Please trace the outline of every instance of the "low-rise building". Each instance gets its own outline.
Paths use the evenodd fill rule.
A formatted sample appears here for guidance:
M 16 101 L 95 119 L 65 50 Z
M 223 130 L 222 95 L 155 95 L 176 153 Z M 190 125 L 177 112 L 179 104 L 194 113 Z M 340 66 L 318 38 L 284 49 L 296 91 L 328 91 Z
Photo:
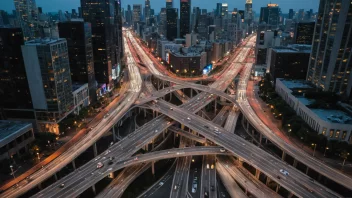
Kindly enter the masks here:
M 201 74 L 203 69 L 207 64 L 207 53 L 201 49 L 203 48 L 201 47 L 191 47 L 189 48 L 182 48 L 182 50 L 178 52 L 174 52 L 170 51 L 167 54 L 167 61 L 170 66 L 171 69 L 176 73 L 183 73 L 191 75 L 196 75 Z
M 304 80 L 306 77 L 311 50 L 311 45 L 299 45 L 290 45 L 286 47 L 280 46 L 282 47 L 273 47 L 268 50 L 268 60 L 267 62 L 271 77 L 274 82 L 276 78 L 300 79 Z
M 314 108 L 308 107 L 316 101 L 313 99 L 306 98 L 303 93 L 307 90 L 315 88 L 306 81 L 302 80 L 289 80 L 277 78 L 276 83 L 275 90 L 288 105 L 293 108 L 296 113 L 313 129 L 317 132 L 327 137 L 327 139 L 332 140 L 345 141 L 352 144 L 352 117 L 343 111 L 336 109 L 328 109 Z
M 9 159 L 15 156 L 15 155 L 20 156 L 20 155 L 25 153 L 29 151 L 28 144 L 29 144 L 34 141 L 35 137 L 34 136 L 32 124 L 30 123 L 18 121 L 0 120 L 0 160 Z
M 81 109 L 81 108 L 85 107 L 89 105 L 89 92 L 88 83 L 83 84 L 75 83 L 72 86 L 73 91 L 72 91 L 74 103 L 75 108 L 74 113 L 78 115 Z

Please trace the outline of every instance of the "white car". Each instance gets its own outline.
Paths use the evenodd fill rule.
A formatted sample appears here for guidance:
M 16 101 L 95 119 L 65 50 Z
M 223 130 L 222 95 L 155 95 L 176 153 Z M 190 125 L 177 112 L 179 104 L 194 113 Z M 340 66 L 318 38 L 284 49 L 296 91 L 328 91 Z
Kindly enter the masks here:
M 225 152 L 226 151 L 223 147 L 222 149 L 221 147 L 220 152 Z
M 188 119 L 186 120 L 191 121 L 191 118 L 189 117 L 186 118 Z
M 283 169 L 280 169 L 280 172 L 285 175 L 288 176 L 289 174 L 289 172 Z
M 100 161 L 97 165 L 98 170 L 99 169 L 103 167 L 105 165 L 101 162 Z

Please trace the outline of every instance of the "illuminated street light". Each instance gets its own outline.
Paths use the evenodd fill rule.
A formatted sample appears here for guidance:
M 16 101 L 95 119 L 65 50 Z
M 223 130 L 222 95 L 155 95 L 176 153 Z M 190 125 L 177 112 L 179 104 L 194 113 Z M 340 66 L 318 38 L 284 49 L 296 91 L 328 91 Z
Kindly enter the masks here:
M 327 150 L 329 149 L 329 147 L 325 147 L 324 155 L 325 157 L 326 151 Z
M 310 145 L 314 146 L 313 154 L 313 158 L 315 156 L 315 152 L 317 144 L 313 143 Z

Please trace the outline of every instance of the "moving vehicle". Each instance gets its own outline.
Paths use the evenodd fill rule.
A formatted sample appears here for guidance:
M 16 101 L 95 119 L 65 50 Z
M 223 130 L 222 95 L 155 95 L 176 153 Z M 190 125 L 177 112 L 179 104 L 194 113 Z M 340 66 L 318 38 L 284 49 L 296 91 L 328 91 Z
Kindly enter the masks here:
M 65 184 L 63 183 L 61 184 L 60 185 L 59 187 L 61 188 L 64 188 Z
M 289 175 L 288 171 L 284 170 L 285 169 L 280 169 L 280 172 L 285 175 L 288 176 Z
M 105 165 L 101 162 L 98 162 L 97 167 L 99 169 L 103 167 Z
M 173 110 L 172 106 L 171 108 L 170 106 L 170 110 Z
M 207 169 L 209 169 L 209 164 L 207 164 Z
M 214 165 L 212 163 L 211 168 L 212 169 L 214 169 Z
M 223 147 L 222 149 L 221 147 L 220 152 L 225 152 L 226 151 Z

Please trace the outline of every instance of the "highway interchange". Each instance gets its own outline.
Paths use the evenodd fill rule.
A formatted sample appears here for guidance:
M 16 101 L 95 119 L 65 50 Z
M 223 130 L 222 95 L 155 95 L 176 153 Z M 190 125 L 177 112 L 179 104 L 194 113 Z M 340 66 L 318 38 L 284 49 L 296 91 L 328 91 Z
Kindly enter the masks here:
M 70 162 L 95 142 L 105 133 L 110 130 L 115 123 L 124 116 L 132 106 L 142 105 L 162 114 L 139 128 L 129 136 L 111 146 L 109 150 L 99 155 L 67 176 L 36 194 L 35 197 L 75 197 L 114 171 L 132 165 L 136 167 L 136 173 L 141 171 L 141 167 L 145 167 L 148 162 L 162 159 L 178 157 L 184 161 L 178 162 L 183 165 L 180 169 L 185 173 L 183 177 L 178 176 L 172 187 L 177 183 L 181 184 L 174 193 L 170 192 L 170 197 L 183 197 L 187 190 L 188 172 L 185 168 L 189 166 L 192 155 L 205 155 L 205 162 L 215 164 L 215 158 L 208 155 L 230 154 L 220 152 L 220 147 L 193 147 L 151 152 L 137 157 L 130 157 L 142 147 L 147 144 L 174 124 L 174 120 L 199 133 L 216 144 L 224 147 L 228 151 L 267 175 L 273 180 L 299 197 L 339 197 L 339 195 L 329 190 L 317 182 L 313 182 L 309 177 L 291 166 L 232 133 L 235 127 L 229 122 L 236 122 L 239 114 L 236 110 L 238 106 L 244 115 L 257 130 L 289 154 L 318 172 L 351 189 L 352 179 L 309 156 L 302 151 L 286 143 L 270 131 L 255 114 L 246 100 L 246 85 L 250 75 L 252 64 L 243 64 L 250 50 L 250 47 L 243 47 L 236 57 L 232 59 L 227 71 L 217 77 L 215 82 L 208 86 L 187 82 L 167 76 L 166 72 L 160 72 L 144 51 L 137 43 L 131 33 L 125 32 L 126 37 L 124 42 L 130 77 L 129 83 L 130 87 L 129 91 L 118 107 L 114 110 L 80 141 L 41 170 L 31 175 L 31 182 L 24 180 L 20 182 L 18 187 L 9 189 L 0 195 L 6 197 L 17 197 L 51 176 Z M 161 80 L 174 83 L 174 88 L 166 88 L 162 91 L 157 91 L 148 85 L 146 94 L 153 94 L 147 100 L 138 98 L 142 90 L 142 80 L 136 62 L 132 57 L 131 44 L 135 47 L 147 68 L 154 76 Z M 221 114 L 214 119 L 214 123 L 195 114 L 219 96 L 224 98 L 233 103 L 234 107 L 221 111 Z M 194 97 L 184 100 L 182 105 L 176 106 L 160 99 L 155 104 L 147 103 L 164 95 L 183 88 L 191 88 L 203 91 Z M 229 85 L 242 69 L 244 67 L 244 73 L 241 77 L 238 88 L 236 98 L 224 93 Z M 202 181 L 208 178 L 209 183 L 201 182 L 201 190 L 204 195 L 204 189 L 210 191 L 211 186 L 217 187 L 214 175 L 209 172 L 206 177 L 202 177 Z M 284 176 L 278 171 L 283 168 L 289 171 L 290 175 Z M 101 170 L 96 168 L 97 161 L 106 164 Z M 224 128 L 221 127 L 222 117 L 228 117 Z M 254 42 L 253 37 L 248 42 L 247 46 L 252 46 Z M 65 188 L 58 188 L 61 183 L 65 184 Z M 222 133 L 215 133 L 216 127 Z M 112 165 L 108 166 L 109 161 L 113 161 Z M 134 173 L 131 177 L 136 178 Z M 129 45 L 126 40 L 131 41 Z M 281 179 L 276 178 L 280 175 Z

